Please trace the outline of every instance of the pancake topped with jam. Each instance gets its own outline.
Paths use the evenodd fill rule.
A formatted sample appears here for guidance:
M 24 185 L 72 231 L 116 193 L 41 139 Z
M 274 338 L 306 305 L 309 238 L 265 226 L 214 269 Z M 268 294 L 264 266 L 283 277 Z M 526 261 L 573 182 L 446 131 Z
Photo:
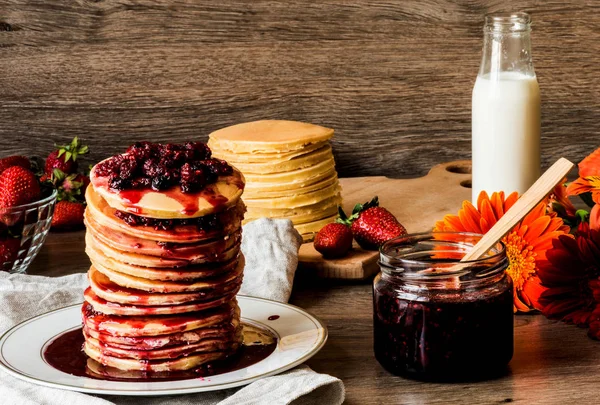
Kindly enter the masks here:
M 104 160 L 93 167 L 90 174 L 90 180 L 95 191 L 114 209 L 133 214 L 160 219 L 188 219 L 216 213 L 236 204 L 242 194 L 245 182 L 241 173 L 223 160 L 213 158 L 210 149 L 204 143 L 190 142 L 181 145 L 140 142 L 131 146 L 126 153 L 117 155 Z
M 240 198 L 244 189 L 244 178 L 239 171 L 223 160 L 213 158 L 210 149 L 204 143 L 192 142 L 178 145 L 141 142 L 133 145 L 127 151 L 104 160 L 93 167 L 90 175 L 91 183 L 86 192 L 86 251 L 92 264 L 88 274 L 90 285 L 85 291 L 82 318 L 84 325 L 84 352 L 89 356 L 88 365 L 92 370 L 116 369 L 126 372 L 139 371 L 157 373 L 194 369 L 202 365 L 221 361 L 235 354 L 242 343 L 242 328 L 236 296 L 243 280 L 244 258 L 241 252 L 242 223 L 246 207 Z

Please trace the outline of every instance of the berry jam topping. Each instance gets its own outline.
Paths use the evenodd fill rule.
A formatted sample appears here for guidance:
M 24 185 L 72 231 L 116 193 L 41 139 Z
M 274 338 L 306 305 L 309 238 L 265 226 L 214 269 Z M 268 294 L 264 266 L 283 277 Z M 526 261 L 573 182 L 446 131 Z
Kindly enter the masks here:
M 159 219 L 141 216 L 126 212 L 117 210 L 114 215 L 129 225 L 134 227 L 141 226 L 150 227 L 156 230 L 170 230 L 176 227 L 183 226 L 195 226 L 200 231 L 207 231 L 216 229 L 221 224 L 218 218 L 218 214 L 212 214 L 194 218 L 178 219 Z
M 211 150 L 206 144 L 199 142 L 188 142 L 184 144 L 162 144 L 146 142 L 138 142 L 128 148 L 127 153 L 122 155 L 117 155 L 98 164 L 95 169 L 95 175 L 103 177 L 107 177 L 110 188 L 118 191 L 130 189 L 137 189 L 150 188 L 157 191 L 165 190 L 178 185 L 183 193 L 194 193 L 202 190 L 205 186 L 216 182 L 219 176 L 227 176 L 233 174 L 233 168 L 224 161 L 211 157 Z
M 500 289 L 493 294 L 471 300 L 462 300 L 459 296 L 451 300 L 437 300 L 432 295 L 427 302 L 401 298 L 395 289 L 379 285 L 374 288 L 374 349 L 377 360 L 389 371 L 396 374 L 430 380 L 464 380 L 483 378 L 506 371 L 506 366 L 513 356 L 513 324 L 512 283 L 505 288 Z

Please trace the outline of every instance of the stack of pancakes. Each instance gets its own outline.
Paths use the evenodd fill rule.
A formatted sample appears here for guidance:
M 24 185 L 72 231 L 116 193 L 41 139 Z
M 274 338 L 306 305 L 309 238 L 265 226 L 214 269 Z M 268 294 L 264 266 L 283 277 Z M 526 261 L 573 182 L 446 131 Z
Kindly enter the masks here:
M 264 120 L 235 125 L 218 130 L 210 134 L 209 143 L 214 155 L 231 163 L 243 173 L 247 182 L 244 194 L 244 201 L 248 208 L 246 221 L 265 217 L 290 219 L 303 237 L 305 242 L 312 240 L 315 234 L 326 224 L 334 221 L 337 216 L 337 208 L 341 203 L 340 188 L 331 147 L 329 141 L 335 132 L 331 129 L 303 122 L 276 120 Z
M 161 192 L 150 189 L 115 191 L 109 187 L 106 179 L 97 174 L 96 165 L 91 174 L 91 183 L 86 192 L 87 209 L 85 213 L 86 232 L 86 251 L 92 262 L 88 275 L 90 286 L 84 293 L 85 301 L 82 308 L 85 341 L 84 350 L 89 357 L 104 366 L 129 371 L 160 372 L 195 369 L 203 364 L 225 358 L 238 348 L 242 340 L 239 308 L 235 297 L 241 285 L 245 259 L 240 253 L 241 229 L 245 208 L 240 198 L 244 184 L 243 176 L 236 169 L 231 176 L 222 176 L 199 192 L 185 195 L 176 187 Z

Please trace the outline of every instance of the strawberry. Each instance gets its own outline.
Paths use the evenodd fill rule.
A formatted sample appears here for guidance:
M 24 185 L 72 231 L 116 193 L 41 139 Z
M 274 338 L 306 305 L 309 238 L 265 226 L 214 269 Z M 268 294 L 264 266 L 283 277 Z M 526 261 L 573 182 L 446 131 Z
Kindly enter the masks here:
M 47 157 L 45 165 L 45 173 L 50 177 L 56 168 L 67 174 L 71 174 L 76 172 L 78 166 L 77 159 L 78 156 L 89 153 L 88 147 L 80 144 L 78 139 L 76 136 L 69 145 L 60 146 Z
M 29 170 L 31 167 L 30 161 L 27 157 L 23 156 L 16 155 L 14 156 L 10 156 L 0 159 L 0 174 L 5 170 L 11 167 L 15 166 L 19 166 Z
M 30 203 L 39 199 L 41 194 L 40 186 L 37 179 L 33 173 L 22 167 L 16 165 L 5 170 L 0 176 L 0 208 L 7 208 Z
M 81 184 L 80 188 L 80 192 L 83 197 L 87 188 L 90 183 L 90 179 L 89 176 L 82 174 L 77 174 L 73 180 L 73 181 L 78 183 Z
M 326 258 L 337 258 L 345 256 L 352 246 L 353 235 L 348 226 L 338 223 L 331 223 L 324 226 L 316 235 L 314 241 L 314 248 Z
M 8 236 L 7 238 L 0 239 L 0 270 L 3 268 L 5 263 L 12 263 L 17 259 L 19 250 L 21 245 L 21 239 Z
M 79 228 L 83 226 L 83 217 L 85 209 L 85 205 L 79 202 L 65 201 L 60 201 L 56 203 L 54 214 L 51 223 L 51 228 L 54 230 L 71 230 Z
M 362 248 L 369 250 L 376 250 L 385 242 L 389 240 L 407 234 L 406 230 L 396 218 L 387 209 L 380 207 L 377 195 L 371 201 L 364 204 L 357 204 L 354 208 L 351 216 L 348 218 L 340 207 L 339 213 L 340 217 L 337 222 L 350 226 L 355 239 Z
M 45 174 L 40 178 L 40 182 L 49 182 L 58 192 L 57 200 L 60 201 L 82 202 L 84 199 L 85 191 L 90 182 L 89 177 L 83 174 L 70 174 L 68 175 L 58 169 L 54 169 L 53 174 L 49 176 Z

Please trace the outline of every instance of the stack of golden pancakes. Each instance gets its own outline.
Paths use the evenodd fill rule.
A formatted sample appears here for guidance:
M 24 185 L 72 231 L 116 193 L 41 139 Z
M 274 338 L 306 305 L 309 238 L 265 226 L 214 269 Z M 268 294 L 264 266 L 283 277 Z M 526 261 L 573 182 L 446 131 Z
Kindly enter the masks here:
M 163 372 L 194 369 L 206 363 L 222 359 L 235 352 L 241 342 L 240 311 L 235 297 L 241 285 L 245 258 L 240 254 L 241 228 L 245 207 L 240 198 L 244 187 L 244 179 L 240 172 L 223 162 L 210 157 L 210 149 L 203 144 L 167 145 L 140 143 L 129 148 L 128 152 L 103 161 L 93 168 L 90 175 L 91 184 L 86 191 L 86 251 L 92 262 L 88 275 L 90 286 L 84 293 L 85 301 L 82 308 L 86 354 L 102 366 L 126 371 Z
M 307 123 L 281 120 L 264 120 L 239 124 L 218 130 L 210 134 L 209 144 L 215 156 L 232 163 L 243 173 L 247 181 L 244 197 L 244 201 L 248 208 L 245 222 L 264 217 L 291 219 L 305 242 L 312 240 L 315 234 L 326 224 L 334 221 L 337 216 L 337 208 L 341 203 L 340 188 L 331 147 L 329 141 L 335 132 L 331 129 Z

